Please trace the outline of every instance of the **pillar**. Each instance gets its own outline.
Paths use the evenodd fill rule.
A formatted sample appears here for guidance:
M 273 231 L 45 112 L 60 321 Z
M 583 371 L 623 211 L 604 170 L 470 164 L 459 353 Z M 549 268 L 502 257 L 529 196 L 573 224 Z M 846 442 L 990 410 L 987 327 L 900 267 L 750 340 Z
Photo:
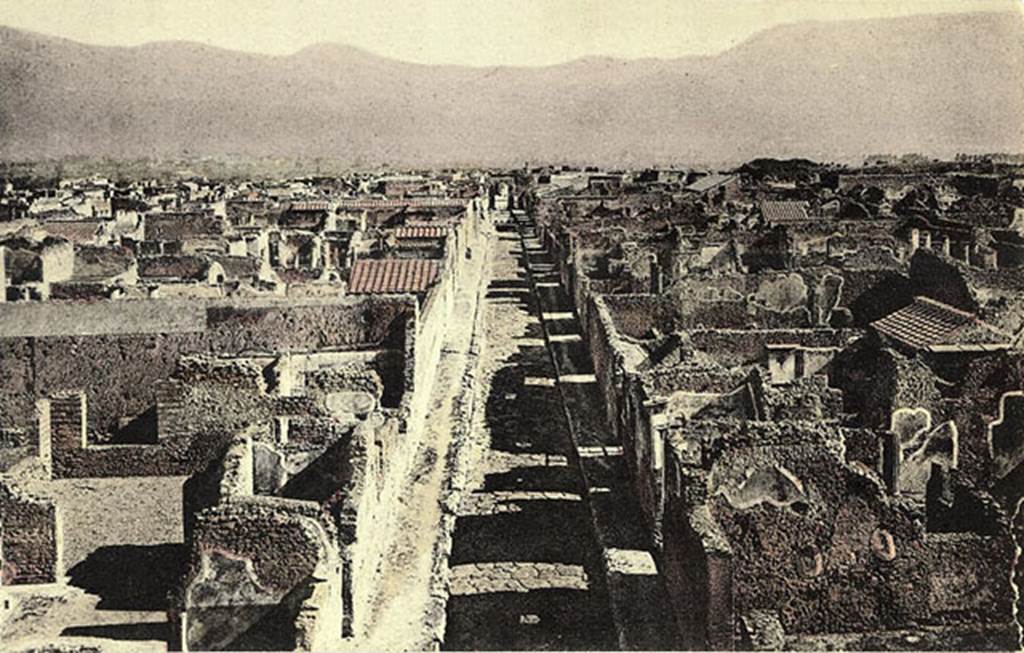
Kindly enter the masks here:
M 46 472 L 47 478 L 52 478 L 52 443 L 51 420 L 51 404 L 49 399 L 41 399 L 36 402 L 36 412 L 38 435 L 38 456 Z
M 7 284 L 6 275 L 6 255 L 4 246 L 0 246 L 0 303 L 6 302 L 6 288 Z
M 881 450 L 880 455 L 881 476 L 891 494 L 899 494 L 899 489 L 898 481 L 902 459 L 902 446 L 900 440 L 900 436 L 896 433 L 889 431 L 882 434 L 880 441 Z
M 663 276 L 662 271 L 657 259 L 656 255 L 652 253 L 653 254 L 649 254 L 649 267 L 650 273 L 649 288 L 649 292 L 656 295 L 661 294 L 663 287 Z

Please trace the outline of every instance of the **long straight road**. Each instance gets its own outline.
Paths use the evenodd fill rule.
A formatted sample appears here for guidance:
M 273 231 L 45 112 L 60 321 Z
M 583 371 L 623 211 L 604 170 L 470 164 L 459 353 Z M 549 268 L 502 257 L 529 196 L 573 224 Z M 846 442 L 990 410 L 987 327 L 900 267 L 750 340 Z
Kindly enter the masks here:
M 561 283 L 556 261 L 539 240 L 532 218 L 524 214 L 518 222 L 533 294 L 538 307 L 542 330 L 557 377 L 557 386 L 567 417 L 576 456 L 574 461 L 582 471 L 586 500 L 600 552 L 604 580 L 614 620 L 618 647 L 629 650 L 663 650 L 675 648 L 675 628 L 664 584 L 651 551 L 651 539 L 643 524 L 621 445 L 607 426 L 605 401 L 594 375 L 592 359 L 570 295 Z
M 584 499 L 584 486 L 578 467 L 573 464 L 572 440 L 540 322 L 519 235 L 511 228 L 498 232 L 493 252 L 492 276 L 485 300 L 487 337 L 482 364 L 484 381 L 475 434 L 484 443 L 472 491 L 465 496 L 457 517 L 450 561 L 451 593 L 447 607 L 445 648 L 457 650 L 617 649 L 593 526 Z

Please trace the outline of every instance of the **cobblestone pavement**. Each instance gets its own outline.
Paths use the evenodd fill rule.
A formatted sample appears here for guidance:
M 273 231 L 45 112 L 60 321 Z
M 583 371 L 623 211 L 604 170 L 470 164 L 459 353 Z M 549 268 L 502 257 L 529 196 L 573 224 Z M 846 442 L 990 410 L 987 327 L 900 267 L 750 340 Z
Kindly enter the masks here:
M 651 538 L 643 525 L 621 445 L 607 426 L 605 404 L 595 376 L 591 357 L 573 308 L 573 300 L 562 286 L 554 259 L 537 237 L 535 225 L 527 217 L 519 223 L 544 331 L 557 377 L 557 388 L 565 406 L 579 467 L 583 472 L 584 487 L 589 494 L 586 501 L 603 558 L 603 576 L 616 626 L 618 647 L 631 650 L 665 650 L 674 647 L 674 629 L 670 614 L 663 608 L 667 603 L 667 594 L 651 550 Z
M 473 491 L 465 497 L 458 515 L 450 563 L 451 571 L 445 648 L 458 650 L 589 649 L 615 649 L 615 641 L 592 528 L 584 501 L 578 469 L 568 463 L 571 444 L 561 403 L 525 273 L 518 235 L 510 231 L 499 233 L 486 305 L 488 330 L 484 364 L 486 401 L 479 429 L 487 443 Z

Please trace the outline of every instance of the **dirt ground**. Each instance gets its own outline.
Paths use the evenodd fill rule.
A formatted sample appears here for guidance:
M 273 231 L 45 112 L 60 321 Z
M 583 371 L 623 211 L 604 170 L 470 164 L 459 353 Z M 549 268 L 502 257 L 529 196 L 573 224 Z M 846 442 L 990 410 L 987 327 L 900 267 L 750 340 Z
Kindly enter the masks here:
M 168 592 L 181 573 L 184 559 L 181 493 L 185 477 L 147 477 L 137 478 L 42 480 L 21 480 L 21 486 L 30 493 L 55 499 L 60 509 L 64 546 L 64 570 L 69 586 L 8 588 L 3 597 L 10 601 L 10 610 L 5 611 L 0 650 L 17 650 L 40 642 L 84 645 L 107 639 L 116 648 L 119 640 L 134 650 L 165 650 L 167 634 L 166 613 Z

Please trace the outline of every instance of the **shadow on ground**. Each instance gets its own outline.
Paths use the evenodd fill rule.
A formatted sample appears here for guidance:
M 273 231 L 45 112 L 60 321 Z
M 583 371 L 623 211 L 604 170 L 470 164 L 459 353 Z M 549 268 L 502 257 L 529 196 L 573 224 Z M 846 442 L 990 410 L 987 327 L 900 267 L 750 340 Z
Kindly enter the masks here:
M 73 566 L 68 573 L 70 584 L 101 597 L 96 608 L 106 610 L 156 611 L 167 609 L 168 592 L 179 582 L 184 571 L 185 557 L 185 547 L 181 544 L 161 544 L 148 546 L 132 545 L 103 546 L 97 549 L 84 560 Z
M 567 463 L 571 448 L 563 406 L 553 382 L 553 371 L 536 318 L 511 343 L 518 345 L 513 354 L 497 362 L 483 410 L 490 438 L 483 482 L 467 500 L 456 522 L 450 565 L 485 576 L 493 566 L 515 569 L 511 574 L 545 573 L 543 565 L 584 570 L 591 583 L 587 589 L 574 588 L 558 578 L 549 578 L 550 586 L 515 592 L 482 586 L 451 596 L 447 606 L 447 625 L 444 648 L 450 650 L 607 650 L 615 647 L 615 636 L 597 559 L 589 515 L 581 496 L 583 489 L 577 468 Z M 534 318 L 535 300 L 524 273 L 517 237 L 510 247 L 517 260 L 518 278 L 493 279 L 487 294 L 491 320 Z M 518 493 L 510 500 L 502 493 Z
M 66 628 L 61 632 L 61 636 L 74 637 L 85 637 L 137 641 L 166 641 L 169 635 L 167 623 L 125 623 L 123 624 L 110 624 L 87 626 L 76 626 Z

